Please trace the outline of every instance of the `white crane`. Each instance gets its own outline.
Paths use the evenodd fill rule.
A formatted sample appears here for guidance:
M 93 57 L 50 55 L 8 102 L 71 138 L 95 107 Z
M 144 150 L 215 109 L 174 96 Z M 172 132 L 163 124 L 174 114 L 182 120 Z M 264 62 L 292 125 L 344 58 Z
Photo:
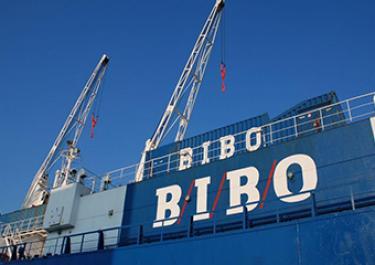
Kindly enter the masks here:
M 140 181 L 143 179 L 144 165 L 146 161 L 146 153 L 151 150 L 156 149 L 176 122 L 179 121 L 179 125 L 175 139 L 175 141 L 180 141 L 184 138 L 191 116 L 195 101 L 199 91 L 210 55 L 213 47 L 220 22 L 224 5 L 224 0 L 217 0 L 204 25 L 180 77 L 171 98 L 161 119 L 152 137 L 146 141 L 146 144 L 136 173 L 135 180 Z M 177 107 L 184 95 L 184 93 L 190 89 L 189 95 L 183 112 L 178 111 Z M 171 118 L 175 113 L 177 116 L 176 120 L 171 123 Z
M 79 153 L 79 149 L 76 147 L 86 122 L 88 116 L 96 98 L 102 80 L 108 65 L 109 59 L 106 55 L 103 55 L 92 73 L 65 122 L 53 145 L 34 178 L 23 203 L 23 208 L 28 208 L 43 204 L 48 194 L 48 172 L 52 166 L 59 158 L 63 159 L 61 170 L 56 175 L 54 183 L 54 187 L 57 187 L 66 183 L 70 173 L 72 163 Z M 66 139 L 72 132 L 73 134 L 72 139 Z M 69 140 L 67 144 L 67 150 L 64 146 L 66 140 Z M 61 149 L 65 149 L 62 153 L 58 153 Z

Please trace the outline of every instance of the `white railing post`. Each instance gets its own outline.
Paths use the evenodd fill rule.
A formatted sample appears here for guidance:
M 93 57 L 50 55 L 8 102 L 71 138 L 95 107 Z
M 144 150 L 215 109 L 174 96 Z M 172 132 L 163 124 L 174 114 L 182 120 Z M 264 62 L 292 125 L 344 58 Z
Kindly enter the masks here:
M 322 109 L 319 110 L 320 115 L 321 125 L 321 130 L 324 130 L 324 123 L 323 118 Z
M 94 177 L 92 181 L 91 192 L 91 193 L 95 193 L 96 182 L 96 178 L 98 177 Z
M 266 147 L 267 143 L 266 142 L 266 133 L 263 133 L 263 129 L 262 131 L 262 135 L 263 147 Z
M 18 231 L 23 231 L 24 227 L 23 229 L 24 225 L 24 224 L 26 220 L 23 220 L 19 222 L 18 225 Z
M 33 220 L 34 219 L 30 218 L 28 224 L 27 231 L 30 231 L 32 226 L 32 222 Z
M 171 156 L 170 152 L 168 156 L 167 167 L 167 171 L 169 174 L 170 170 L 170 164 Z
M 297 118 L 295 115 L 293 121 L 294 122 L 295 136 L 298 137 L 298 133 L 297 122 Z
M 153 161 L 155 160 L 150 160 L 150 177 L 152 177 L 153 173 Z
M 348 111 L 349 121 L 352 122 L 352 115 L 350 106 L 349 101 L 350 100 L 346 100 L 346 103 Z
M 270 133 L 270 143 L 272 144 L 273 143 L 272 130 L 272 125 L 269 126 L 270 130 L 269 129 Z

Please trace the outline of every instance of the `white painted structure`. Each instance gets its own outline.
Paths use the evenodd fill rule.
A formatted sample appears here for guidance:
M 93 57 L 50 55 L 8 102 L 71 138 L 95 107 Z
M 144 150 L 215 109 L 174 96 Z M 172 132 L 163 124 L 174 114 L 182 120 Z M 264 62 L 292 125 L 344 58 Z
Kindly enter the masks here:
M 175 88 L 171 98 L 152 137 L 146 141 L 145 148 L 142 154 L 141 159 L 136 172 L 135 181 L 142 181 L 144 168 L 146 160 L 146 153 L 157 148 L 176 123 L 179 122 L 175 142 L 183 140 L 189 123 L 194 106 L 205 72 L 214 45 L 221 18 L 223 9 L 225 4 L 225 0 L 217 0 L 205 23 L 198 37 L 191 53 L 184 68 Z M 183 111 L 179 111 L 178 107 L 184 96 L 189 90 L 187 101 Z M 172 121 L 172 115 L 177 114 L 176 120 Z
M 87 118 L 97 96 L 99 88 L 108 65 L 109 59 L 106 55 L 103 55 L 95 68 L 72 109 L 48 154 L 37 172 L 27 193 L 23 204 L 23 208 L 28 208 L 44 204 L 49 192 L 48 179 L 49 171 L 58 158 L 62 158 L 62 166 L 61 170 L 57 172 L 54 183 L 54 188 L 66 184 L 71 175 L 71 168 L 73 161 L 79 156 L 79 150 L 77 147 L 78 142 L 84 128 Z M 65 140 L 70 141 L 63 155 L 60 154 L 61 149 L 65 149 Z M 72 132 L 74 133 L 73 138 L 67 139 L 65 138 Z
M 80 183 L 74 183 L 53 191 L 46 211 L 44 222 L 44 226 L 49 232 L 44 249 L 44 253 L 59 253 L 61 249 L 62 237 L 83 233 L 102 230 L 121 226 L 123 217 L 126 193 L 126 186 L 121 187 L 96 193 L 89 193 L 87 188 Z M 98 240 L 98 233 L 85 235 L 83 249 L 84 250 L 96 249 Z M 117 231 L 114 230 L 104 233 L 106 245 L 115 244 L 118 236 Z M 71 249 L 73 253 L 80 250 L 82 240 L 81 236 L 71 237 Z

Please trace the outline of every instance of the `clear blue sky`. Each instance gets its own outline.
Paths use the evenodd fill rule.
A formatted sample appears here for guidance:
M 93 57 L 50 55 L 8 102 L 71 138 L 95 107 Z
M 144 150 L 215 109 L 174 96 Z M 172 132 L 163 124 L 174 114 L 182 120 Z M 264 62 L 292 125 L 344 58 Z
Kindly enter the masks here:
M 95 139 L 91 141 L 86 130 L 81 141 L 82 159 L 85 166 L 99 173 L 137 162 L 146 140 L 152 133 L 165 107 L 200 29 L 213 4 L 214 0 L 116 1 L 22 1 L 15 0 L 0 2 L 0 141 L 2 150 L 0 154 L 0 212 L 18 209 L 37 169 L 40 165 L 94 66 L 105 51 L 111 58 L 110 66 L 105 78 L 103 102 Z M 224 94 L 220 92 L 220 74 L 218 68 L 220 54 L 218 45 L 214 52 L 189 126 L 188 135 L 193 135 L 265 112 L 273 116 L 302 100 L 334 89 L 342 99 L 372 91 L 375 87 L 375 0 L 316 0 L 312 1 L 272 0 L 227 0 L 226 12 L 227 76 L 228 91 Z

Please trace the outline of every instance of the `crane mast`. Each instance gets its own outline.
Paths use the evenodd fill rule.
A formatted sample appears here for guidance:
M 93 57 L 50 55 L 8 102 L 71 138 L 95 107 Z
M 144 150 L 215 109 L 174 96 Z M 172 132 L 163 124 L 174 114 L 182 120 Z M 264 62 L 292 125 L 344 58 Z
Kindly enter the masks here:
M 174 141 L 180 141 L 184 138 L 192 112 L 203 78 L 210 55 L 213 47 L 220 22 L 223 8 L 224 8 L 224 0 L 217 0 L 204 25 L 202 31 L 201 31 L 190 55 L 179 79 L 171 98 L 157 127 L 151 138 L 147 141 L 136 173 L 135 180 L 140 182 L 143 178 L 144 165 L 146 161 L 146 153 L 158 147 L 160 143 L 165 137 L 175 122 L 171 123 L 171 118 L 176 112 L 177 116 L 176 122 L 179 120 L 179 127 Z M 182 113 L 177 110 L 177 107 L 183 97 L 183 96 L 188 89 L 190 89 L 189 95 L 183 112 Z
M 28 191 L 24 200 L 23 208 L 28 208 L 43 204 L 48 194 L 48 171 L 53 164 L 62 156 L 63 161 L 61 170 L 58 173 L 54 182 L 54 187 L 57 187 L 66 183 L 72 163 L 79 153 L 77 146 L 78 141 L 81 135 L 89 113 L 94 103 L 104 75 L 108 65 L 109 59 L 106 55 L 103 55 L 91 75 L 84 87 L 75 104 L 67 118 L 61 130 L 55 140 L 52 147 L 43 162 L 36 174 Z M 73 138 L 68 140 L 68 149 L 59 154 L 58 152 L 63 146 L 67 136 L 74 131 Z

